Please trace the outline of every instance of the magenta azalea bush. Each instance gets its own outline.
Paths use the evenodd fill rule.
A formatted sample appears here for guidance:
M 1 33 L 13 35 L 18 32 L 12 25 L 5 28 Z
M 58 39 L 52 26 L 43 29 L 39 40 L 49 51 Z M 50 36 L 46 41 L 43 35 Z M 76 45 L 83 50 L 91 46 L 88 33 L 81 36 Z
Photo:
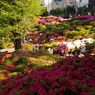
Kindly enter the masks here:
M 83 16 L 74 17 L 73 20 L 95 20 L 95 16 L 89 15 L 81 15 Z
M 0 83 L 0 95 L 95 95 L 95 55 L 93 55 L 85 54 L 85 56 L 80 58 L 77 56 L 72 57 L 68 57 L 57 63 L 52 65 L 52 66 L 40 68 L 37 68 L 30 73 L 31 74 L 27 74 L 17 75 L 17 76 L 13 78 L 9 78 L 5 80 L 1 80 Z
M 50 16 L 45 17 L 39 16 L 38 15 L 39 21 L 35 24 L 45 24 L 49 23 L 54 24 L 60 21 L 67 21 L 67 19 L 63 19 L 62 17 Z

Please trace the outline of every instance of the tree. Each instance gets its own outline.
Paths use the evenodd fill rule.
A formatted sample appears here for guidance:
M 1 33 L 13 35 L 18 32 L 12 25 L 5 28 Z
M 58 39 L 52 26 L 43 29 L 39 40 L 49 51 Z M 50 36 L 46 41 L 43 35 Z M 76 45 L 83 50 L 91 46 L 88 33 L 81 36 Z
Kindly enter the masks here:
M 83 12 L 81 11 L 83 11 L 82 7 L 78 7 L 78 14 L 82 14 Z
M 48 16 L 48 12 L 46 7 L 43 7 L 42 10 L 42 15 L 40 16 Z
M 56 15 L 56 9 L 52 9 L 51 11 L 50 9 L 50 15 Z
M 0 40 L 7 38 L 9 39 L 10 38 L 14 43 L 15 48 L 16 50 L 19 49 L 23 48 L 21 46 L 21 38 L 25 35 L 28 30 L 28 28 L 32 26 L 31 24 L 33 23 L 32 17 L 34 20 L 34 17 L 40 14 L 41 14 L 41 10 L 42 6 L 41 5 L 41 1 L 39 0 L 0 0 L 0 38 L 1 38 Z
M 75 14 L 76 12 L 76 10 L 74 6 L 67 5 L 69 6 L 66 6 L 65 10 L 67 14 Z
M 62 11 L 63 12 L 61 7 L 59 6 L 57 6 L 56 11 L 56 15 L 62 15 Z

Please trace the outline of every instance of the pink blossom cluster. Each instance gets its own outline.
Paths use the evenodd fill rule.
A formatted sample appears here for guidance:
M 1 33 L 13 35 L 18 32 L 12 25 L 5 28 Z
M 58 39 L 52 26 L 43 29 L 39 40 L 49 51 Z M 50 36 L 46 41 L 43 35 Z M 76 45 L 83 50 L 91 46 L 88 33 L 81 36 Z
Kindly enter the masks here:
M 6 64 L 6 66 L 9 71 L 13 71 L 15 68 L 15 66 L 11 64 Z
M 91 95 L 89 94 L 94 95 L 95 93 L 95 55 L 93 55 L 85 54 L 85 56 L 80 58 L 78 56 L 68 57 L 57 63 L 53 64 L 53 65 L 48 67 L 38 68 L 30 74 L 26 74 L 18 75 L 17 76 L 13 78 L 9 78 L 5 80 L 1 80 L 0 83 L 0 95 Z
M 80 16 L 72 18 L 74 20 L 95 20 L 95 16 L 89 15 L 83 15 L 81 16 Z
M 55 24 L 57 22 L 62 21 L 66 21 L 68 20 L 61 18 L 63 17 L 50 16 L 47 17 L 47 18 L 39 16 L 38 15 L 39 21 L 35 24 L 41 24 L 45 25 L 47 23 Z

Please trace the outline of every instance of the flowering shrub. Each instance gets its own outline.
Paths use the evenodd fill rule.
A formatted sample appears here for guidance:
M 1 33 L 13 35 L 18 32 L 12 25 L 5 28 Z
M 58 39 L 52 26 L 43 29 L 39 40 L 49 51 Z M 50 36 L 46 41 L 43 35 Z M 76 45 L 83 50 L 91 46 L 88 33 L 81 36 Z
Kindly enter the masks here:
M 8 59 L 4 61 L 4 63 L 9 64 L 13 64 L 12 60 L 10 59 Z
M 29 65 L 30 63 L 30 61 L 26 58 L 23 56 L 24 57 L 20 57 L 17 61 L 15 61 L 14 65 L 16 66 L 20 64 Z
M 58 45 L 58 43 L 57 42 L 53 42 L 49 44 L 42 44 L 46 47 L 57 47 Z
M 17 66 L 16 65 L 15 71 L 18 72 L 24 72 L 28 70 L 30 68 L 26 65 L 21 64 Z
M 14 71 L 15 67 L 14 65 L 10 64 L 6 64 L 6 68 L 10 71 Z
M 72 19 L 74 20 L 95 20 L 95 17 L 91 15 L 82 15 L 84 16 L 79 16 Z
M 89 50 L 95 48 L 95 42 L 93 43 L 92 43 L 87 46 L 87 50 Z
M 17 66 L 21 64 L 26 65 L 30 67 L 40 67 L 47 66 L 53 64 L 57 61 L 61 59 L 60 58 L 50 53 L 48 50 L 44 49 L 40 49 L 36 51 L 35 50 L 33 51 L 26 51 L 20 50 L 15 52 L 12 60 L 14 65 Z M 55 44 L 51 45 L 54 46 L 55 46 Z M 18 57 L 14 56 L 17 55 L 18 55 Z M 16 68 L 15 72 L 17 70 Z M 24 69 L 23 67 L 22 69 Z
M 34 48 L 33 44 L 24 44 L 23 47 L 23 49 L 29 51 L 27 50 L 32 50 Z
M 94 22 L 95 18 L 94 16 L 84 15 L 82 16 L 77 17 L 70 19 L 72 20 L 67 20 L 60 17 L 52 16 L 43 17 L 39 17 L 38 16 L 39 20 L 35 25 L 33 30 L 32 28 L 32 32 L 35 33 L 31 35 L 32 38 L 34 43 L 41 43 L 43 44 L 48 42 L 49 41 L 50 41 L 51 36 L 57 37 L 60 36 L 66 36 L 66 38 L 69 37 L 71 37 L 72 34 L 72 38 L 75 36 L 80 36 L 78 35 L 83 36 L 86 34 L 88 34 L 86 35 L 94 33 L 95 24 Z M 70 32 L 75 31 L 79 32 L 77 33 L 71 33 L 70 35 L 68 34 L 70 30 Z
M 1 80 L 8 77 L 10 74 L 10 72 L 5 70 L 0 70 L 0 80 Z
M 30 74 L 26 75 L 28 74 L 17 75 L 16 77 L 7 79 L 5 80 L 0 81 L 0 95 L 38 95 L 36 94 L 41 95 L 94 95 L 95 93 L 95 63 L 95 55 L 93 55 L 85 54 L 85 56 L 80 58 L 78 56 L 70 57 L 66 58 L 61 61 L 60 61 L 57 63 L 52 65 L 52 66 L 40 68 L 36 68 L 36 70 Z
M 9 77 L 14 77 L 19 74 L 17 72 L 13 72 L 9 74 Z

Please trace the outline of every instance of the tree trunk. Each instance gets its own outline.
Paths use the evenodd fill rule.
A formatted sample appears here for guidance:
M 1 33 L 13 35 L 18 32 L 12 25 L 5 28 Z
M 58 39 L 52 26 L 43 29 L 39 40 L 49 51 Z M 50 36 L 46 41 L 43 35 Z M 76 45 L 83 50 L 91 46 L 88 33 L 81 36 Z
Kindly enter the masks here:
M 21 34 L 20 33 L 16 33 L 16 30 L 12 31 L 11 31 L 15 39 L 17 37 L 20 37 L 16 39 L 14 41 L 15 50 L 18 50 L 22 48 L 21 43 Z M 14 19 L 10 21 L 10 23 L 12 26 L 17 25 L 17 23 L 21 20 L 19 19 Z
M 18 50 L 22 48 L 21 41 L 20 37 L 19 39 L 15 39 L 14 43 L 15 49 L 16 50 Z

